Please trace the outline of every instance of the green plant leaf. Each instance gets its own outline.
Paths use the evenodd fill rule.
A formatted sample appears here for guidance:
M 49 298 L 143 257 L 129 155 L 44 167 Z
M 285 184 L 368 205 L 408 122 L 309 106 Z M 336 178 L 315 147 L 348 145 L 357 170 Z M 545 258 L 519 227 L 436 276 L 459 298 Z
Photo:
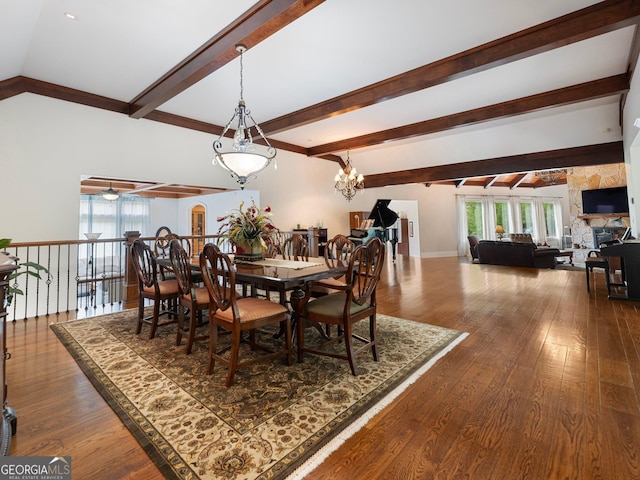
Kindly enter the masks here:
M 0 249 L 4 249 L 11 243 L 11 239 L 5 238 L 0 238 Z

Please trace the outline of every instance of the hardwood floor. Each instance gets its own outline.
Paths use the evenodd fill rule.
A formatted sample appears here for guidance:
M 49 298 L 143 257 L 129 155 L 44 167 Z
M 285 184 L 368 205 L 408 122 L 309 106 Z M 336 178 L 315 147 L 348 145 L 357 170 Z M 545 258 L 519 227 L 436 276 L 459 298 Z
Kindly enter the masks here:
M 607 299 L 603 273 L 597 273 L 590 296 L 586 291 L 585 271 L 539 270 L 470 264 L 455 258 L 431 259 L 400 259 L 397 264 L 388 263 L 379 291 L 379 312 L 469 332 L 467 338 L 323 463 L 309 476 L 315 480 L 360 479 L 552 479 L 631 479 L 640 478 L 640 353 L 640 303 Z M 102 399 L 48 327 L 48 323 L 66 319 L 42 318 L 8 325 L 7 346 L 13 357 L 7 362 L 9 403 L 18 412 L 18 431 L 12 442 L 11 455 L 71 455 L 75 478 L 150 479 L 163 478 L 141 447 Z

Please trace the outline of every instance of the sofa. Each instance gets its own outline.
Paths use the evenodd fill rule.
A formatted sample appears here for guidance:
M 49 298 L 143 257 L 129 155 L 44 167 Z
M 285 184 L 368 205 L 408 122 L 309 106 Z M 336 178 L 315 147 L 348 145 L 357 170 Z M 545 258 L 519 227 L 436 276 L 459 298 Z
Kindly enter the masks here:
M 487 264 L 537 268 L 555 268 L 556 264 L 556 256 L 560 253 L 558 248 L 538 247 L 533 243 L 502 241 L 481 240 L 477 246 L 478 259 L 480 264 Z

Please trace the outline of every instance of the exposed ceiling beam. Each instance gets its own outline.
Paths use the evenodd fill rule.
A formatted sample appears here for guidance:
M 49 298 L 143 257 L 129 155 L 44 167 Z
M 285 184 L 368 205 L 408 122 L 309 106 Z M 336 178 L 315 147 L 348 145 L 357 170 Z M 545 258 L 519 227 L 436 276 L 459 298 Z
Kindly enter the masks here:
M 460 188 L 464 185 L 467 180 L 468 179 L 459 179 L 454 182 L 456 188 Z
M 205 122 L 161 111 L 155 110 L 145 117 L 146 120 L 150 120 L 203 132 L 218 136 L 222 133 L 223 127 Z M 278 149 L 306 155 L 308 153 L 307 148 L 274 139 L 269 139 L 270 144 Z M 264 144 L 263 139 L 254 139 L 256 144 Z
M 483 186 L 484 186 L 485 189 L 487 189 L 493 185 L 497 180 L 498 178 L 498 176 L 492 176 L 494 177 L 489 177 L 485 182 Z
M 42 81 L 27 77 L 19 76 L 0 82 L 0 100 L 16 95 L 24 93 L 31 93 L 67 101 L 93 107 L 107 110 L 119 113 L 127 113 L 127 103 L 117 100 L 97 95 L 47 82 Z
M 463 126 L 467 126 L 489 121 L 523 114 L 555 106 L 565 105 L 624 93 L 630 89 L 627 73 L 618 75 L 529 96 L 425 121 L 359 136 L 309 148 L 308 152 L 310 156 L 317 156 L 338 151 L 367 147 L 389 142 L 443 131 Z
M 446 58 L 387 79 L 266 122 L 261 122 L 261 126 L 266 134 L 274 134 L 368 106 L 473 74 L 592 37 L 634 24 L 640 16 L 640 3 L 636 0 L 608 0 L 538 25 Z
M 452 164 L 376 174 L 365 175 L 365 188 L 374 188 L 393 185 L 436 182 L 464 178 L 549 169 L 581 166 L 624 163 L 623 146 L 622 141 L 608 143 L 524 154 Z
M 325 0 L 261 0 L 213 37 L 197 50 L 140 94 L 130 102 L 129 114 L 134 118 L 142 118 L 161 105 L 236 58 L 238 54 L 235 48 L 237 44 L 245 44 L 249 49 L 299 18 Z
M 512 190 L 516 188 L 523 182 L 527 175 L 528 174 L 524 173 L 522 174 L 518 174 L 513 180 L 508 187 Z

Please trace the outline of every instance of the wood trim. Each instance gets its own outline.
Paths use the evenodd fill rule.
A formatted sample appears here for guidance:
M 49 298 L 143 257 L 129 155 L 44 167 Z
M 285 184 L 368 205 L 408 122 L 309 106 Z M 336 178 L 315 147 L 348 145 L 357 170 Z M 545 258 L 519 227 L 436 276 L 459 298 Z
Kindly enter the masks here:
M 325 0 L 261 0 L 213 37 L 201 47 L 132 100 L 129 109 L 129 114 L 134 118 L 143 118 L 156 108 L 236 58 L 238 54 L 235 48 L 237 44 L 245 44 L 249 49 L 296 20 L 323 2 Z
M 392 185 L 439 182 L 469 177 L 476 177 L 548 169 L 607 164 L 624 163 L 623 141 L 524 154 L 504 157 L 428 167 L 416 169 L 374 174 L 365 176 L 365 188 L 374 188 Z
M 612 0 L 599 3 L 485 44 L 423 66 L 370 85 L 316 104 L 260 124 L 266 134 L 273 134 L 322 120 L 437 85 L 544 52 L 634 24 L 640 16 L 640 2 L 632 0 Z
M 24 84 L 25 82 L 25 77 L 20 76 L 16 76 L 2 81 L 0 81 L 0 100 L 7 99 L 25 92 L 26 88 Z
M 403 126 L 359 136 L 309 148 L 308 153 L 311 157 L 344 150 L 362 148 L 379 144 L 443 131 L 463 126 L 468 126 L 502 118 L 506 118 L 547 108 L 581 102 L 624 93 L 630 89 L 628 74 L 621 74 L 614 76 L 567 87 L 479 108 Z

